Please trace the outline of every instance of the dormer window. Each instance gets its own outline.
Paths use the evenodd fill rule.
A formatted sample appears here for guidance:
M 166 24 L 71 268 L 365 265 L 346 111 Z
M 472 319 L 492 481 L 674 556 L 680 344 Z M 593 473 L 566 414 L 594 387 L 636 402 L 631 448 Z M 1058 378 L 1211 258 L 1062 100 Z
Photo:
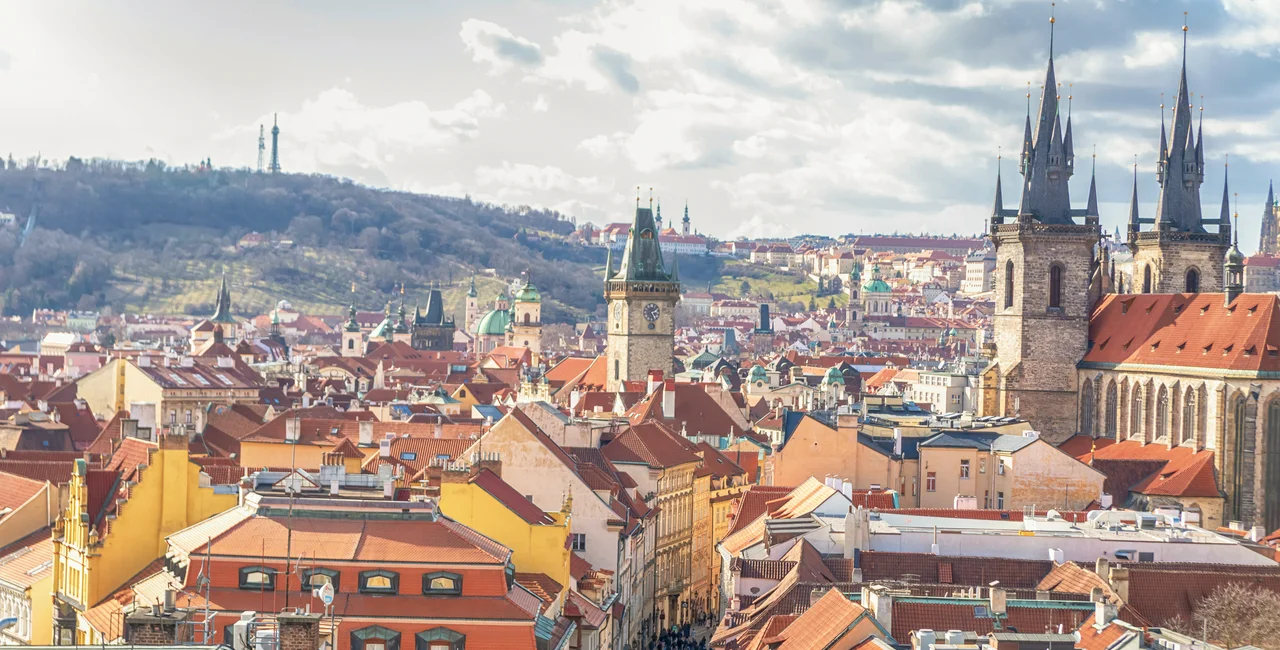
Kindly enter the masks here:
M 240 568 L 239 585 L 241 589 L 265 591 L 269 591 L 274 590 L 276 574 L 276 570 L 270 567 L 254 566 Z
M 424 595 L 461 595 L 462 576 L 458 574 L 449 572 L 434 572 L 423 575 L 423 591 Z
M 301 591 L 308 594 L 311 590 L 320 588 L 327 584 L 332 584 L 335 592 L 339 591 L 339 572 L 332 569 L 322 568 L 304 569 L 301 574 Z
M 465 635 L 445 627 L 437 627 L 417 634 L 415 640 L 415 650 L 465 650 Z
M 367 594 L 397 594 L 399 577 L 397 573 L 383 570 L 361 571 L 359 579 L 359 592 Z

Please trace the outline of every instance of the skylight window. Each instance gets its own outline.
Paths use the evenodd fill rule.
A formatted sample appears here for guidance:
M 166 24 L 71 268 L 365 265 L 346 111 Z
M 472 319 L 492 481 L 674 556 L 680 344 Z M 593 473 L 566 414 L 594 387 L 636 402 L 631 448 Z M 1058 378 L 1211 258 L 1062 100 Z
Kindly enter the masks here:
M 211 385 L 209 381 L 202 375 L 193 375 L 197 383 L 203 386 L 207 386 Z
M 233 383 L 225 374 L 219 373 L 216 376 L 224 385 L 232 387 Z
M 169 376 L 177 385 L 184 386 L 188 385 L 185 379 L 184 379 L 175 373 L 169 372 Z

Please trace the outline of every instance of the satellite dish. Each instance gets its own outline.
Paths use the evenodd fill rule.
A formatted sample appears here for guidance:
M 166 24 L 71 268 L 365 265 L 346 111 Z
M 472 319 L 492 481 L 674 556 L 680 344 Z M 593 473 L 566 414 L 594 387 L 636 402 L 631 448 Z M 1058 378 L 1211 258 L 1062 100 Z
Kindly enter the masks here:
M 331 582 L 327 582 L 317 590 L 318 594 L 317 594 L 326 607 L 332 604 L 334 599 L 334 589 Z

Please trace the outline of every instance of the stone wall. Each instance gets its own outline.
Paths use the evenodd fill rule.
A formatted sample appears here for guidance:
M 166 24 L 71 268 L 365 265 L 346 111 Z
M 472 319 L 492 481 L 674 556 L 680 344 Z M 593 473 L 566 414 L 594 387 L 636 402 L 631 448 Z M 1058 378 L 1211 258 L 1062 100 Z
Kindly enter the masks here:
M 1186 276 L 1188 270 L 1195 269 L 1199 274 L 1199 293 L 1223 292 L 1223 262 L 1227 247 L 1223 244 L 1204 242 L 1172 241 L 1153 237 L 1149 244 L 1140 236 L 1134 258 L 1133 291 L 1142 293 L 1144 278 L 1144 268 L 1150 266 L 1152 270 L 1152 285 L 1150 293 L 1162 294 L 1187 293 Z

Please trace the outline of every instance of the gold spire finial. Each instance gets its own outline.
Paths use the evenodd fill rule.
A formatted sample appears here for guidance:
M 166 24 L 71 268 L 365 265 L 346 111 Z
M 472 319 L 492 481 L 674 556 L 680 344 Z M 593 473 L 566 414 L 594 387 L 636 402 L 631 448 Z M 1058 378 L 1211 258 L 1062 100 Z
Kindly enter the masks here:
M 1056 2 L 1051 2 L 1051 13 L 1050 24 L 1054 24 L 1056 21 L 1055 13 L 1056 15 Z
M 654 199 L 653 198 L 653 190 L 652 185 L 649 189 L 650 192 L 649 203 L 650 208 L 652 211 Z
M 1188 27 L 1187 20 L 1188 12 L 1184 10 L 1184 24 L 1182 28 L 1183 33 L 1188 31 Z
M 355 294 L 356 288 L 356 282 L 352 280 L 351 285 L 351 293 Z

